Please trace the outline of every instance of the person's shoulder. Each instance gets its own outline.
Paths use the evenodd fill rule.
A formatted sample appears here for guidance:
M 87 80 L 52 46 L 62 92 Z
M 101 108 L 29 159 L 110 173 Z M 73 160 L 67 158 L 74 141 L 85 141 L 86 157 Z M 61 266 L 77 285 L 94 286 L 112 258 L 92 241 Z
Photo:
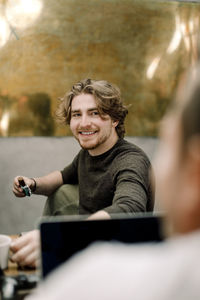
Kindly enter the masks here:
M 140 157 L 147 161 L 149 161 L 149 159 L 147 155 L 144 150 L 137 145 L 124 139 L 120 139 L 117 144 L 116 147 L 118 155 L 122 157 L 125 156 L 136 156 L 137 158 Z
M 120 139 L 122 140 L 119 140 L 116 146 L 117 146 L 112 156 L 111 171 L 113 174 L 117 174 L 119 171 L 126 170 L 134 170 L 134 172 L 139 172 L 143 178 L 146 175 L 151 167 L 151 163 L 148 157 L 144 151 L 141 148 L 134 144 L 124 139 Z

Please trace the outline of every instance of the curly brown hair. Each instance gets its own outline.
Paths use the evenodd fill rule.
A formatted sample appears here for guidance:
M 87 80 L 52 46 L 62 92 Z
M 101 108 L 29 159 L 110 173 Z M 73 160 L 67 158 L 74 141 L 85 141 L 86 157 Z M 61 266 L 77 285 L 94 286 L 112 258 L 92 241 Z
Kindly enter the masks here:
M 73 98 L 83 93 L 86 94 L 91 94 L 94 96 L 100 115 L 102 118 L 106 115 L 109 115 L 113 121 L 117 121 L 119 122 L 116 128 L 116 131 L 119 137 L 122 138 L 124 137 L 125 131 L 124 121 L 128 111 L 127 107 L 123 105 L 123 101 L 122 100 L 120 91 L 118 87 L 106 81 L 102 80 L 97 80 L 85 79 L 81 81 L 74 84 L 70 92 L 66 93 L 63 98 L 60 98 L 60 102 L 57 109 L 55 114 L 57 121 L 63 124 L 70 124 L 71 116 L 71 106 Z

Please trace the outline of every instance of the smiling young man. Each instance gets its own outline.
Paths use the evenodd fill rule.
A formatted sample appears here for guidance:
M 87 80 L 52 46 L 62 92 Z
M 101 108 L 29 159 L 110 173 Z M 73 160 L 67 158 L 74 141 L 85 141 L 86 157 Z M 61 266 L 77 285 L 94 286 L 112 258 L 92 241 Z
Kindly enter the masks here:
M 127 109 L 123 104 L 119 89 L 114 85 L 105 81 L 100 81 L 87 79 L 79 82 L 74 85 L 69 93 L 62 98 L 57 111 L 57 118 L 63 123 L 69 125 L 72 132 L 82 148 L 71 163 L 61 171 L 55 171 L 45 176 L 32 179 L 23 176 L 25 182 L 31 189 L 33 193 L 50 196 L 48 199 L 45 210 L 46 214 L 55 215 L 59 215 L 69 214 L 69 204 L 67 198 L 63 192 L 67 185 L 79 187 L 79 194 L 78 199 L 79 211 L 76 213 L 88 215 L 91 218 L 108 218 L 115 213 L 131 213 L 152 211 L 154 203 L 154 194 L 150 178 L 151 165 L 147 156 L 139 147 L 124 140 L 124 121 L 127 114 Z M 18 197 L 24 197 L 23 191 L 19 185 L 18 175 L 14 181 L 13 193 Z M 15 247 L 22 239 L 16 242 L 12 249 L 15 253 L 13 257 L 13 261 L 18 261 L 20 247 Z M 25 255 L 23 251 L 21 258 L 23 264 Z M 61 190 L 65 197 L 61 197 Z

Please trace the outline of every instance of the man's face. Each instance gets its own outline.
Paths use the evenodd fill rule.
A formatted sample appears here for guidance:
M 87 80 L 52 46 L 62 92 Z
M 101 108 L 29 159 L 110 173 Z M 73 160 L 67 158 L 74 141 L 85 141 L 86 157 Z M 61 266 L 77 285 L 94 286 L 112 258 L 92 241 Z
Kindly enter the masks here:
M 171 223 L 173 229 L 172 230 L 176 232 L 181 232 L 183 229 L 183 224 L 185 221 L 185 211 L 187 215 L 187 203 L 186 205 L 184 192 L 186 183 L 186 178 L 185 174 L 186 168 L 185 163 L 182 157 L 181 146 L 181 130 L 179 122 L 176 117 L 171 116 L 164 120 L 161 129 L 161 139 L 160 144 L 157 155 L 155 161 L 156 190 L 156 196 L 158 200 L 161 204 L 164 210 L 167 214 L 168 218 Z
M 116 142 L 118 138 L 115 128 L 119 122 L 114 122 L 109 115 L 104 115 L 103 118 L 100 116 L 94 96 L 90 94 L 81 94 L 74 97 L 72 101 L 71 108 L 71 113 L 70 128 L 73 134 L 78 141 L 81 147 L 88 150 L 91 155 L 99 155 L 105 152 L 111 148 Z

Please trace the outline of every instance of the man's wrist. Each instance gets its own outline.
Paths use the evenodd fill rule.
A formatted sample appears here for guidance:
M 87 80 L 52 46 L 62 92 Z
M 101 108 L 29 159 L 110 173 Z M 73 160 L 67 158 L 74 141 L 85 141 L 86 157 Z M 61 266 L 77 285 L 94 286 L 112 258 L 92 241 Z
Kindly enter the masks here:
M 30 178 L 33 182 L 33 184 L 31 184 L 31 191 L 33 194 L 36 190 L 37 186 L 36 180 L 34 178 Z

